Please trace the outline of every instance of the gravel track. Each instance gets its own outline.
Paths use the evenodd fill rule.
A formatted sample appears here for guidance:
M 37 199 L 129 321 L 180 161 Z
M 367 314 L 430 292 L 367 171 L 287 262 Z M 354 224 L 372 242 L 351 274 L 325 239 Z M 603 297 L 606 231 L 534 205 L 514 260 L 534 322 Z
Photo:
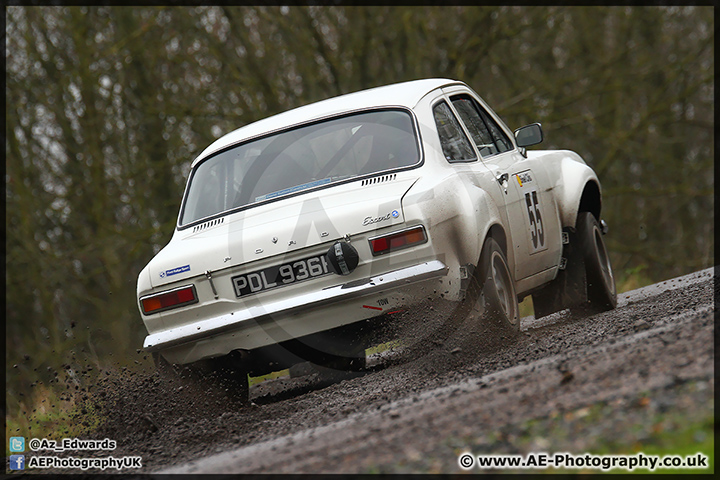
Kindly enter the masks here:
M 619 295 L 618 309 L 579 320 L 564 312 L 537 320 L 531 317 L 522 319 L 522 336 L 513 344 L 460 349 L 451 341 L 439 342 L 436 348 L 416 356 L 399 354 L 378 358 L 369 373 L 345 375 L 342 380 L 329 381 L 316 375 L 267 381 L 250 389 L 254 405 L 232 411 L 222 399 L 186 386 L 169 384 L 153 374 L 112 375 L 99 386 L 94 398 L 103 403 L 108 422 L 92 438 L 108 437 L 119 441 L 114 456 L 143 455 L 143 473 L 273 473 L 458 472 L 457 456 L 463 451 L 478 453 L 519 453 L 584 448 L 593 436 L 611 435 L 637 442 L 636 432 L 622 430 L 624 422 L 645 418 L 658 409 L 674 409 L 690 418 L 712 412 L 714 395 L 714 272 L 710 269 Z M 550 433 L 599 404 L 604 416 L 578 437 Z M 529 421 L 543 426 L 527 441 Z

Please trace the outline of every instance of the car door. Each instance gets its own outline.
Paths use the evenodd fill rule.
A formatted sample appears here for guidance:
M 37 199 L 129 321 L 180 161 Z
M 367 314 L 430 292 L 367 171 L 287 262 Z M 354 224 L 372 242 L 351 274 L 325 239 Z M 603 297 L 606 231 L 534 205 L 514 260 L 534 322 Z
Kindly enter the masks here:
M 529 159 L 519 152 L 507 131 L 482 103 L 468 91 L 455 88 L 447 93 L 456 112 L 476 145 L 485 166 L 493 173 L 496 180 L 493 188 L 500 192 L 499 197 L 505 206 L 509 222 L 511 240 L 515 258 L 514 274 L 517 281 L 557 266 L 561 252 L 560 222 L 547 171 L 540 160 Z

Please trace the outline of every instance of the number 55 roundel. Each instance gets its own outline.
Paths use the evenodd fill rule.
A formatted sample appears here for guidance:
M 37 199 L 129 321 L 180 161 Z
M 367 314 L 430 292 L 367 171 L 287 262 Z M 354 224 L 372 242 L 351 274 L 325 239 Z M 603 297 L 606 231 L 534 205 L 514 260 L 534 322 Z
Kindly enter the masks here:
M 539 251 L 545 247 L 545 242 L 543 225 L 539 205 L 538 198 L 536 189 L 526 193 L 525 194 L 525 200 L 527 208 L 530 225 L 531 248 L 532 252 Z

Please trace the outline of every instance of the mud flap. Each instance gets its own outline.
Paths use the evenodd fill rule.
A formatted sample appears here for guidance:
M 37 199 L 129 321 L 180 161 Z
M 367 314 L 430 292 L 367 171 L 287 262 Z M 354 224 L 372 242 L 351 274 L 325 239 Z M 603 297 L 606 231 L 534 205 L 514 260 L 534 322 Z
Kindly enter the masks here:
M 555 280 L 546 286 L 532 294 L 535 319 L 540 318 L 562 310 L 570 308 L 586 303 L 588 299 L 586 284 L 586 273 L 584 257 L 578 245 L 575 229 L 568 228 L 563 230 L 569 234 L 569 243 L 564 245 L 562 256 L 567 259 L 567 265 L 565 269 L 559 271 Z

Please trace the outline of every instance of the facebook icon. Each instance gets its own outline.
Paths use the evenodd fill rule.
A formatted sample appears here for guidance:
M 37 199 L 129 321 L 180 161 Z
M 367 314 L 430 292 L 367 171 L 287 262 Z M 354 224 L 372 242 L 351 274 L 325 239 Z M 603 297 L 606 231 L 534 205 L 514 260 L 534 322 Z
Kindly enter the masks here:
M 10 469 L 13 470 L 24 470 L 25 468 L 25 456 L 23 455 L 11 455 L 9 458 L 10 465 Z

